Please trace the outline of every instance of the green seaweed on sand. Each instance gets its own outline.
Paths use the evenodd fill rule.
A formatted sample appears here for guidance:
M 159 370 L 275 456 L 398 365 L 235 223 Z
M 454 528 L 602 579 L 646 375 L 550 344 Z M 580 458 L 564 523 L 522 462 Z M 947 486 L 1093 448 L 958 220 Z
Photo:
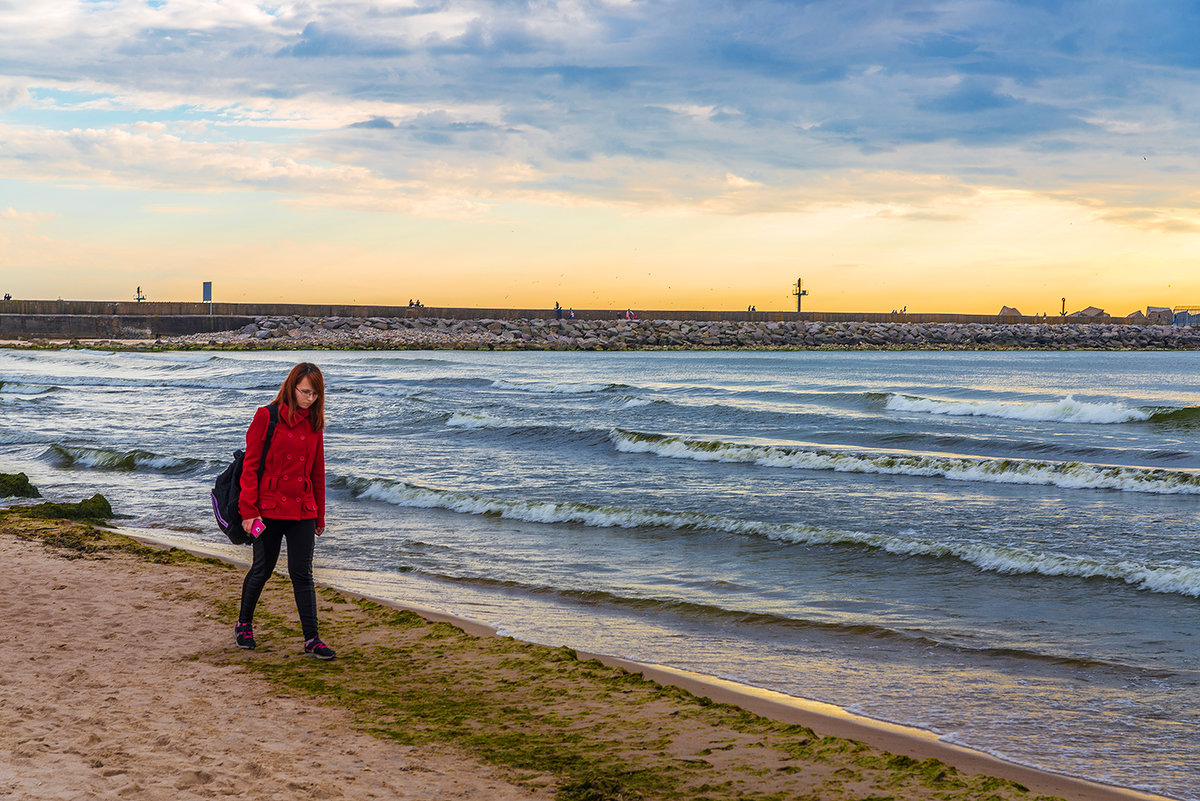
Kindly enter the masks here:
M 81 520 L 85 519 L 100 520 L 107 520 L 114 516 L 110 503 L 103 495 L 97 493 L 90 498 L 74 503 L 47 502 L 40 504 L 25 506 L 10 507 L 10 511 L 16 514 L 28 517 L 48 519 L 62 519 Z
M 435 622 L 370 601 L 332 602 L 333 591 L 322 591 L 322 632 L 339 647 L 339 659 L 330 664 L 281 655 L 232 653 L 226 657 L 269 679 L 285 693 L 305 693 L 351 710 L 365 730 L 406 745 L 451 744 L 487 762 L 506 768 L 513 779 L 533 787 L 555 786 L 558 801 L 652 801 L 656 799 L 779 799 L 918 795 L 923 799 L 985 799 L 1035 801 L 1025 788 L 1006 780 L 964 775 L 937 760 L 920 761 L 879 751 L 853 740 L 819 736 L 806 727 L 781 723 L 594 660 L 582 660 L 570 648 L 553 648 L 500 637 L 477 637 L 445 622 Z M 287 610 L 291 600 L 280 582 L 276 584 L 277 602 L 264 595 L 264 604 Z M 820 788 L 813 795 L 814 771 Z
M 131 538 L 96 525 L 98 518 L 91 516 L 57 516 L 49 513 L 58 508 L 67 507 L 68 513 L 81 504 L 43 504 L 35 507 L 19 506 L 0 509 L 0 534 L 7 534 L 40 541 L 48 549 L 65 558 L 81 558 L 102 559 L 115 554 L 127 554 L 151 563 L 166 564 L 190 562 L 225 568 L 231 567 L 217 559 L 198 556 L 177 548 L 165 548 L 147 545 Z M 90 512 L 100 508 L 98 504 L 82 507 Z M 108 502 L 98 495 L 93 498 L 101 498 L 107 508 Z
M 15 474 L 6 474 L 0 473 L 0 497 L 33 498 L 41 497 L 40 493 L 30 482 L 25 473 L 20 472 Z

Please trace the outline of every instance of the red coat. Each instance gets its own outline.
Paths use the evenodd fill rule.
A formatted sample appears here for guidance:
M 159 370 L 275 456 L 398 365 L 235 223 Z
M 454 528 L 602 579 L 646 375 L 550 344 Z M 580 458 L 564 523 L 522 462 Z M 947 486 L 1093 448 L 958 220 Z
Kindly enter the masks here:
M 257 472 L 269 422 L 269 412 L 266 406 L 258 409 L 246 434 L 246 446 L 240 485 L 239 510 L 244 520 L 260 517 L 288 520 L 315 519 L 318 530 L 325 527 L 325 487 L 323 437 L 322 432 L 314 432 L 306 409 L 295 410 L 295 424 L 288 424 L 289 409 L 282 405 L 267 457 L 261 488 L 258 484 Z

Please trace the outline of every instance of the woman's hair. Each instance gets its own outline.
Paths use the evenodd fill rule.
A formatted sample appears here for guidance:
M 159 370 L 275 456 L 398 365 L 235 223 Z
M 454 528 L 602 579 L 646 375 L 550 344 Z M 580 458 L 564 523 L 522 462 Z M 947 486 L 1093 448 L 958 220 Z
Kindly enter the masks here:
M 309 408 L 309 420 L 314 431 L 319 432 L 324 429 L 324 380 L 320 369 L 315 364 L 304 362 L 294 366 L 283 383 L 273 402 L 280 408 L 286 407 L 289 414 L 289 423 L 294 422 L 295 408 L 295 398 L 297 386 L 306 377 L 316 395 L 313 403 Z

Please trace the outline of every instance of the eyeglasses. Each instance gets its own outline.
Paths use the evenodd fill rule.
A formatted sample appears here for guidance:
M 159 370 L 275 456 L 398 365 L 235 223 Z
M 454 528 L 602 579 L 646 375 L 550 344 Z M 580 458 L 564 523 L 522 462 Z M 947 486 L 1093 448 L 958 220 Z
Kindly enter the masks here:
M 311 390 L 297 389 L 296 392 L 300 395 L 311 399 L 315 399 L 319 397 L 319 394 L 316 392 Z

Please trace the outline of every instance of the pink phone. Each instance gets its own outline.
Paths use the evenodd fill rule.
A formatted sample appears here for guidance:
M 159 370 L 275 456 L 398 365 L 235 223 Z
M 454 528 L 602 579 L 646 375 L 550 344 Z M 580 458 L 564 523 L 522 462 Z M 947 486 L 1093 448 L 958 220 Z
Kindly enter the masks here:
M 265 531 L 265 526 L 261 520 L 262 519 L 257 519 L 252 523 L 251 534 L 255 537 L 257 537 Z

